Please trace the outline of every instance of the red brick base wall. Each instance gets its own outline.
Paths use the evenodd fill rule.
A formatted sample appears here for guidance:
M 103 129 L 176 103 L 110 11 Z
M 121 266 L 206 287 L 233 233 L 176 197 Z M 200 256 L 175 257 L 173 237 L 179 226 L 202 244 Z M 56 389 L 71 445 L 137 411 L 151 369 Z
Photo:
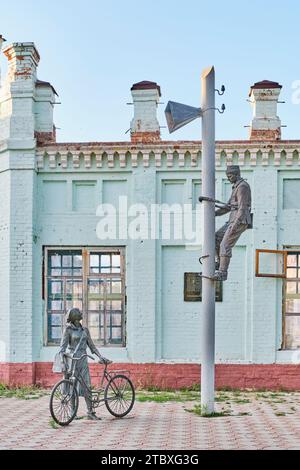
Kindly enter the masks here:
M 216 387 L 220 389 L 225 387 L 242 389 L 247 388 L 276 390 L 280 389 L 289 390 L 300 390 L 300 365 L 287 365 L 277 364 L 255 365 L 221 364 L 216 365 Z M 155 386 L 161 388 L 176 388 L 187 387 L 198 383 L 200 376 L 200 366 L 193 364 L 113 364 L 110 369 L 120 369 L 129 371 L 132 379 L 136 387 L 146 387 Z M 36 363 L 30 364 L 0 363 L 0 382 L 9 385 L 26 385 L 35 384 L 45 387 L 50 387 L 61 378 L 61 374 L 54 374 L 52 371 L 52 363 Z M 93 383 L 97 384 L 97 379 L 101 366 L 92 364 L 90 368 Z
M 36 363 L 0 363 L 0 383 L 10 385 L 28 385 L 36 383 L 36 377 L 35 373 L 36 367 Z

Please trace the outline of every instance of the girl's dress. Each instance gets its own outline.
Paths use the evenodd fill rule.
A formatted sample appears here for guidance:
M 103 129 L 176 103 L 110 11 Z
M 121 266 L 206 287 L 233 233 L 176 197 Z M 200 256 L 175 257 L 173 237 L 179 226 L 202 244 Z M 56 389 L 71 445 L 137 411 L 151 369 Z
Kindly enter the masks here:
M 68 323 L 64 332 L 61 342 L 60 349 L 59 353 L 64 353 L 68 348 L 68 352 L 72 355 L 75 353 L 74 357 L 78 358 L 87 353 L 87 346 L 94 354 L 98 353 L 97 349 L 91 338 L 88 328 L 83 328 L 81 325 L 77 327 L 73 323 Z M 79 361 L 76 361 L 75 371 L 76 375 L 80 375 L 88 388 L 91 389 L 91 382 L 89 370 L 87 356 Z M 82 386 L 79 381 L 77 384 L 77 388 L 79 396 L 84 396 L 86 399 L 89 394 L 88 389 L 84 386 Z

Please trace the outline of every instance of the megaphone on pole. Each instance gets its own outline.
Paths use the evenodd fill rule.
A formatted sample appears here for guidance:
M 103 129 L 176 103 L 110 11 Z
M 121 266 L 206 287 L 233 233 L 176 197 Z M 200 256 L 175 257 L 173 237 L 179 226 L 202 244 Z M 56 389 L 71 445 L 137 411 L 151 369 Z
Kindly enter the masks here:
M 171 101 L 169 101 L 165 110 L 165 114 L 169 131 L 171 133 L 175 131 L 184 126 L 190 122 L 202 116 L 202 112 L 201 108 L 198 108 Z

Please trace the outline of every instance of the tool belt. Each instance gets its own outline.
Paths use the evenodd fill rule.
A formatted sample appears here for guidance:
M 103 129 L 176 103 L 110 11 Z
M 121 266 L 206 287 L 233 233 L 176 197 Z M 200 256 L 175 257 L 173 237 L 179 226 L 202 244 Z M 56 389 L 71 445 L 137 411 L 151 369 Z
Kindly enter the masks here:
M 251 220 L 252 221 L 248 224 L 247 229 L 253 229 L 253 218 L 254 214 L 252 213 L 250 214 Z

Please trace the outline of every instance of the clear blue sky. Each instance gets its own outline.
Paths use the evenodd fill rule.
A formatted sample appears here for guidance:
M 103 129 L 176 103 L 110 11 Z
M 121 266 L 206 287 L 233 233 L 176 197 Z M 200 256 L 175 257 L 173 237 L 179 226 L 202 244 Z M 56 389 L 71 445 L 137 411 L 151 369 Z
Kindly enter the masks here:
M 56 106 L 55 115 L 59 141 L 106 141 L 129 140 L 129 134 L 125 135 L 131 120 L 133 109 L 125 104 L 131 100 L 130 89 L 133 83 L 143 80 L 156 81 L 162 88 L 162 102 L 166 104 L 169 99 L 199 107 L 200 97 L 200 75 L 203 68 L 211 64 L 215 66 L 218 85 L 225 84 L 228 92 L 217 100 L 220 106 L 224 100 L 227 112 L 217 120 L 217 139 L 234 139 L 247 138 L 249 130 L 242 126 L 249 124 L 251 117 L 250 105 L 246 102 L 250 85 L 264 79 L 280 82 L 283 86 L 281 98 L 286 104 L 279 104 L 279 115 L 287 128 L 283 130 L 283 138 L 300 138 L 300 105 L 292 104 L 292 82 L 300 79 L 299 45 L 300 2 L 293 0 L 278 2 L 274 0 L 227 1 L 175 0 L 16 0 L 10 1 L 0 0 L 1 14 L 0 31 L 9 42 L 34 41 L 42 57 L 38 72 L 39 78 L 51 82 L 59 94 L 60 105 Z M 167 129 L 162 129 L 162 139 L 200 139 L 199 120 L 169 136 Z M 166 125 L 164 115 L 165 104 L 159 107 L 159 119 L 162 126 Z M 2 55 L 0 63 L 4 71 L 6 58 Z

